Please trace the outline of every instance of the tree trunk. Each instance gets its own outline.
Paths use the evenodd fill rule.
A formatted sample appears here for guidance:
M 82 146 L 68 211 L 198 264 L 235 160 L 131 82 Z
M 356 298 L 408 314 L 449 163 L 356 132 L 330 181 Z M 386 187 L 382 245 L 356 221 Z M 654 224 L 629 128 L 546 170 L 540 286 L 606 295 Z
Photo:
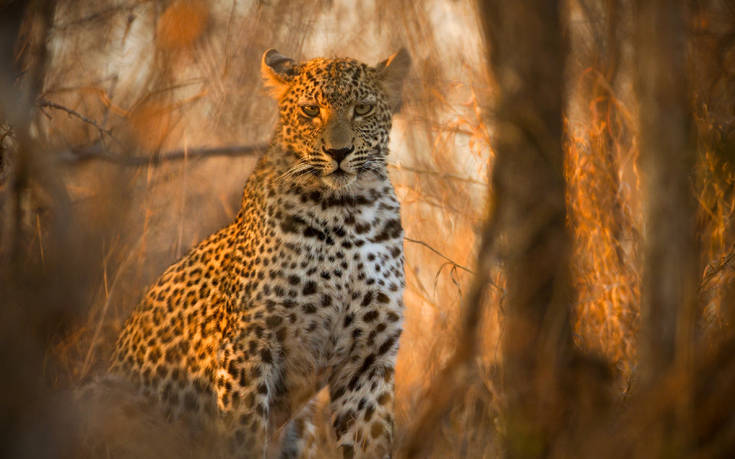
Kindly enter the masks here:
M 676 356 L 688 349 L 697 289 L 698 263 L 695 227 L 695 205 L 692 189 L 692 175 L 694 170 L 696 153 L 687 87 L 685 53 L 686 41 L 685 18 L 685 3 L 681 0 L 641 1 L 639 2 L 636 37 L 638 54 L 637 59 L 637 80 L 640 105 L 640 163 L 643 177 L 645 232 L 644 250 L 645 266 L 642 295 L 644 379 L 651 379 L 674 363 Z
M 548 454 L 553 440 L 563 427 L 565 405 L 560 380 L 572 347 L 569 319 L 572 296 L 570 280 L 570 238 L 566 225 L 565 184 L 563 173 L 564 156 L 562 147 L 564 88 L 564 69 L 566 50 L 560 23 L 560 6 L 556 1 L 538 0 L 511 2 L 496 0 L 481 0 L 479 4 L 490 55 L 491 72 L 496 78 L 499 90 L 494 133 L 496 158 L 492 182 L 495 225 L 500 238 L 497 248 L 507 271 L 503 349 L 506 439 L 505 449 L 509 457 L 539 457 Z
M 637 5 L 636 42 L 637 58 L 637 87 L 640 104 L 640 163 L 642 175 L 645 226 L 644 249 L 644 269 L 642 289 L 641 381 L 645 389 L 655 391 L 662 379 L 668 376 L 686 378 L 691 364 L 699 265 L 695 221 L 696 208 L 692 190 L 692 176 L 694 172 L 696 153 L 687 82 L 685 4 L 683 0 L 640 0 Z M 674 419 L 684 421 L 686 414 L 688 384 L 683 380 L 683 387 L 672 416 L 661 415 L 646 447 L 653 454 L 682 446 L 671 443 L 685 442 L 685 432 L 676 427 Z

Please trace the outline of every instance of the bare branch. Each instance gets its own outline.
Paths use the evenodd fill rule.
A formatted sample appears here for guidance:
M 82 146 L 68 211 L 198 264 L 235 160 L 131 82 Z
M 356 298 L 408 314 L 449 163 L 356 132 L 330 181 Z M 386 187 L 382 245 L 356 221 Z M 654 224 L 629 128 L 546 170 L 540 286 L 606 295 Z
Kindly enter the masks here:
M 488 219 L 481 234 L 481 241 L 478 254 L 478 274 L 474 276 L 468 292 L 463 302 L 464 306 L 463 321 L 458 333 L 458 345 L 448 363 L 432 380 L 426 394 L 426 400 L 431 400 L 418 415 L 417 420 L 407 437 L 408 440 L 404 449 L 404 456 L 408 458 L 423 457 L 427 445 L 425 438 L 426 432 L 432 432 L 441 418 L 449 409 L 455 398 L 458 388 L 462 387 L 462 381 L 468 368 L 468 363 L 476 351 L 477 342 L 476 338 L 488 285 L 492 283 L 490 277 L 497 230 L 494 220 Z
M 119 5 L 104 9 L 101 10 L 80 18 L 71 20 L 65 23 L 54 24 L 54 30 L 64 30 L 79 26 L 87 25 L 88 23 L 102 19 L 106 19 L 122 12 L 130 13 L 145 2 L 138 1 L 128 5 Z
M 400 171 L 406 171 L 422 175 L 429 175 L 444 179 L 448 179 L 487 187 L 488 183 L 469 178 L 463 177 L 457 175 L 424 169 L 419 169 L 392 163 L 387 166 Z
M 165 152 L 158 152 L 148 155 L 127 156 L 107 153 L 100 148 L 80 149 L 72 149 L 61 156 L 65 162 L 76 163 L 92 160 L 97 160 L 125 166 L 133 167 L 147 165 L 157 166 L 165 162 L 187 159 L 200 159 L 214 157 L 235 157 L 252 155 L 264 151 L 268 148 L 268 144 L 255 144 L 251 145 L 243 145 L 212 147 L 189 148 L 173 150 Z
M 717 260 L 714 260 L 707 265 L 705 269 L 704 275 L 699 287 L 700 290 L 704 290 L 713 279 L 721 272 L 735 261 L 735 243 L 730 248 L 728 252 Z
M 38 102 L 39 107 L 43 108 L 46 107 L 55 109 L 63 111 L 70 115 L 75 117 L 97 129 L 101 136 L 106 135 L 111 138 L 112 138 L 111 130 L 106 129 L 93 120 L 78 112 L 65 106 L 50 101 L 45 99 L 43 99 Z
M 464 271 L 471 274 L 475 274 L 475 272 L 464 266 L 454 261 L 443 254 L 431 246 L 427 243 L 423 241 L 410 238 L 404 236 L 405 241 L 417 244 L 427 248 L 434 253 L 445 260 L 451 265 Z

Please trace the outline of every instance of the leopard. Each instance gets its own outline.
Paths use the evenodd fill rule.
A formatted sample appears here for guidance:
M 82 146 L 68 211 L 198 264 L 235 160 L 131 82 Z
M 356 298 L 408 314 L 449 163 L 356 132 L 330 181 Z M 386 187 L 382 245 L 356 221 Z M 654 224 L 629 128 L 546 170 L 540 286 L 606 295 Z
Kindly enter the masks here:
M 269 145 L 245 183 L 240 209 L 231 223 L 203 240 L 169 268 L 151 285 L 125 323 L 117 339 L 108 373 L 126 377 L 143 395 L 165 408 L 166 416 L 215 429 L 233 458 L 297 457 L 314 451 L 309 435 L 316 395 L 325 388 L 334 437 L 342 457 L 391 458 L 394 432 L 395 364 L 403 325 L 404 257 L 400 205 L 388 172 L 389 141 L 393 117 L 401 109 L 403 88 L 412 60 L 403 48 L 374 67 L 348 57 L 318 58 L 297 62 L 271 48 L 261 56 L 261 72 L 265 88 L 278 105 L 277 123 Z

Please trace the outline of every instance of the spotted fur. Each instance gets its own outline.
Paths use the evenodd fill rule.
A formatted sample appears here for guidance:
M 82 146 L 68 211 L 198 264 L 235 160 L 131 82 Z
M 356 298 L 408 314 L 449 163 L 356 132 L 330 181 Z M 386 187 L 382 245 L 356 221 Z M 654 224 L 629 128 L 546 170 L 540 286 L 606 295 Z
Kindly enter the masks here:
M 217 427 L 237 457 L 265 457 L 281 437 L 283 456 L 297 456 L 305 438 L 310 401 L 322 387 L 328 386 L 334 431 L 345 457 L 389 457 L 393 428 L 394 364 L 401 332 L 404 281 L 403 234 L 398 203 L 385 167 L 392 114 L 400 105 L 400 87 L 410 62 L 404 50 L 373 68 L 352 59 L 315 59 L 299 64 L 269 49 L 263 56 L 262 75 L 279 105 L 279 119 L 272 142 L 245 185 L 242 206 L 233 223 L 207 238 L 165 271 L 150 288 L 118 337 L 110 372 L 127 376 L 147 395 L 160 401 L 172 418 L 186 418 L 196 425 Z

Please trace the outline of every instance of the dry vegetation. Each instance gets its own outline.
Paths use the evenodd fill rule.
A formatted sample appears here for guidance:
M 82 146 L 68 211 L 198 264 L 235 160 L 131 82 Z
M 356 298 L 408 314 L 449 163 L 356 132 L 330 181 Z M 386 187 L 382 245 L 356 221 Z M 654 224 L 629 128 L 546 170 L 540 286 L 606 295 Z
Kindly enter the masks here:
M 260 54 L 270 46 L 297 59 L 344 54 L 373 64 L 405 45 L 415 62 L 406 90 L 406 104 L 394 124 L 390 169 L 402 206 L 407 264 L 406 319 L 397 368 L 397 457 L 731 457 L 735 452 L 735 85 L 735 1 L 633 2 L 626 0 L 567 0 L 556 10 L 543 0 L 535 8 L 509 7 L 512 2 L 408 2 L 169 0 L 0 1 L 0 438 L 0 455 L 8 457 L 194 457 L 212 451 L 185 443 L 172 427 L 126 424 L 124 415 L 135 402 L 120 399 L 115 406 L 79 405 L 67 392 L 104 371 L 115 336 L 147 284 L 198 241 L 230 220 L 238 210 L 242 187 L 275 121 L 275 106 L 262 89 L 258 69 Z M 333 455 L 327 412 L 318 415 L 322 454 Z M 109 445 L 84 437 L 90 425 Z

